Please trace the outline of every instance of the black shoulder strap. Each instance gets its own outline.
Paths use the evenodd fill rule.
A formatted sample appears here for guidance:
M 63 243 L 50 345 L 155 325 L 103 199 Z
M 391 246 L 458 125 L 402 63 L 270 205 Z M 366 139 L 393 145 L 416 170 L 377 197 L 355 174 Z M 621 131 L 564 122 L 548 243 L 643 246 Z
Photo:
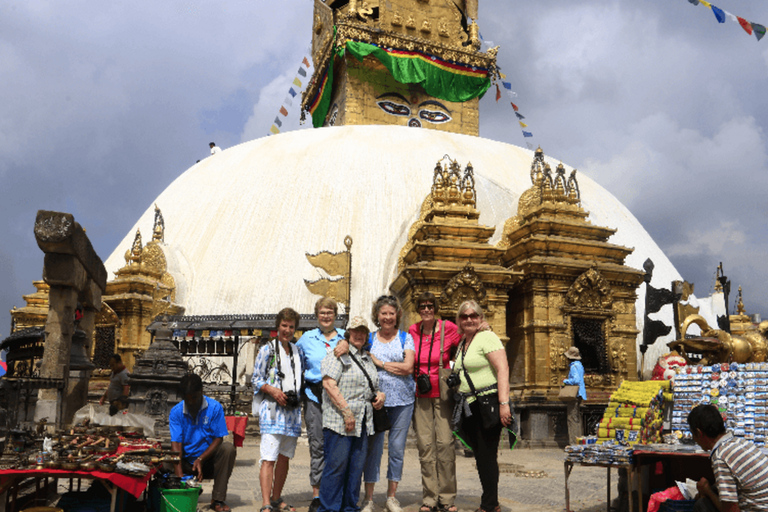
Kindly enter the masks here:
M 363 366 L 351 353 L 349 353 L 349 357 L 354 361 L 361 370 L 365 376 L 367 380 L 371 390 L 375 397 L 376 391 L 372 383 L 372 380 Z

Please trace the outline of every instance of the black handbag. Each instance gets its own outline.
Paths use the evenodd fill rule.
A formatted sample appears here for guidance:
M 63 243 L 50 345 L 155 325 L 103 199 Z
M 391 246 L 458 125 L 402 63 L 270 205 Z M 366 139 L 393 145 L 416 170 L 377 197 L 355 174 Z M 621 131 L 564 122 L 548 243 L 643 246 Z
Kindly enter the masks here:
M 500 405 L 498 397 L 497 385 L 495 384 L 479 391 L 484 392 L 492 390 L 497 392 L 482 395 L 478 395 L 478 391 L 476 390 L 470 377 L 464 365 L 464 361 L 462 356 L 462 369 L 472 395 L 476 398 L 480 411 L 483 427 L 487 429 L 492 428 L 500 423 Z
M 392 427 L 386 409 L 383 407 L 379 409 L 373 408 L 373 417 L 372 417 L 375 433 L 383 432 L 388 430 Z M 376 394 L 376 390 L 372 384 L 372 380 L 360 362 L 351 354 L 349 354 L 350 358 L 354 361 L 364 374 L 374 395 L 374 401 Z

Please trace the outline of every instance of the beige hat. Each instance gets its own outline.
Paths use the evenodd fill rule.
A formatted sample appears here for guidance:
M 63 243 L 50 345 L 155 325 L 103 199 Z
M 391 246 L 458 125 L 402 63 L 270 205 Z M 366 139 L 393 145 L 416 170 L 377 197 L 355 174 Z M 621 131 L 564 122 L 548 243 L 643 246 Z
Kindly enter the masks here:
M 565 357 L 572 360 L 581 360 L 580 352 L 578 348 L 574 346 L 571 346 L 564 354 Z
M 347 326 L 347 331 L 358 330 L 364 330 L 367 332 L 371 332 L 366 321 L 363 317 L 358 315 L 352 318 Z

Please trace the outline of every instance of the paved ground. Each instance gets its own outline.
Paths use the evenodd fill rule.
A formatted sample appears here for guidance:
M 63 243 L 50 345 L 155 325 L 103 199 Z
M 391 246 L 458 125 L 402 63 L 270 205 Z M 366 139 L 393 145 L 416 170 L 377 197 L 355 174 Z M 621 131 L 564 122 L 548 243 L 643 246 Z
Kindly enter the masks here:
M 562 449 L 522 449 L 502 450 L 499 457 L 502 473 L 500 477 L 500 500 L 503 511 L 523 511 L 528 512 L 561 511 L 565 509 L 563 455 Z M 238 456 L 234 472 L 229 484 L 228 503 L 235 512 L 255 512 L 262 506 L 258 480 L 259 436 L 248 434 L 244 447 L 238 449 Z M 570 478 L 571 496 L 571 509 L 575 511 L 594 512 L 606 510 L 606 469 L 576 466 Z M 311 499 L 311 490 L 308 479 L 309 457 L 306 437 L 301 437 L 291 465 L 283 498 L 297 508 L 297 512 L 306 512 Z M 481 491 L 473 457 L 468 458 L 459 453 L 457 457 L 458 490 L 457 505 L 461 512 L 473 512 L 478 508 Z M 409 447 L 406 452 L 404 474 L 398 490 L 398 498 L 406 512 L 417 512 L 421 502 L 421 478 L 416 447 Z M 379 482 L 374 497 L 378 512 L 384 512 L 386 482 Z M 211 483 L 204 481 L 204 492 L 200 500 L 201 505 L 210 502 Z M 611 497 L 616 497 L 617 472 L 613 469 Z

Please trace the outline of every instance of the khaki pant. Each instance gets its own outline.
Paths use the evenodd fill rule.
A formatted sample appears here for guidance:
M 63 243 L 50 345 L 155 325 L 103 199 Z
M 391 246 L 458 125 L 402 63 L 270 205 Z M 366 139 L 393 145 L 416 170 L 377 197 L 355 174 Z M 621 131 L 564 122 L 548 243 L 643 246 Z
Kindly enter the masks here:
M 452 414 L 452 405 L 437 398 L 416 397 L 413 420 L 421 464 L 423 492 L 423 504 L 430 506 L 442 505 L 448 508 L 454 504 L 456 495 L 456 480 L 454 440 L 450 425 L 450 421 Z
M 576 438 L 582 436 L 582 424 L 580 412 L 580 406 L 582 399 L 578 397 L 574 400 L 567 402 L 567 420 L 569 444 L 576 444 Z

